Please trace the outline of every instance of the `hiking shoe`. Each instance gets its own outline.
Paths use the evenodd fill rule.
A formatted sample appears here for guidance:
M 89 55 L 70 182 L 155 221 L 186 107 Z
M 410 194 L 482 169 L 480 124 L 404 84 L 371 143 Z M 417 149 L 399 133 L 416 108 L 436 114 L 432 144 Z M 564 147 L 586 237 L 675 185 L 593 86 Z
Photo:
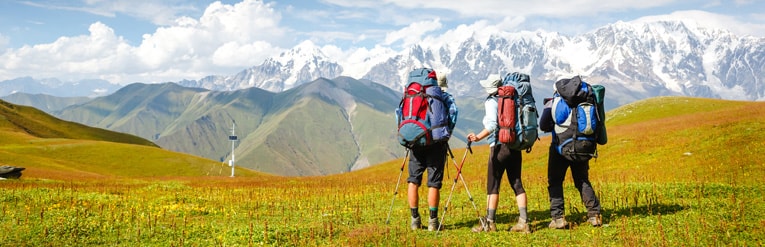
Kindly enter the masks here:
M 594 227 L 598 227 L 602 226 L 602 221 L 600 215 L 596 215 L 598 216 L 589 217 L 589 220 L 588 218 L 587 223 L 589 223 Z
M 472 228 L 471 231 L 476 233 L 481 232 L 492 232 L 496 231 L 496 225 L 494 221 L 493 220 L 489 220 L 482 216 L 479 220 L 479 225 Z
M 568 227 L 568 222 L 563 218 L 557 218 L 559 219 L 554 219 L 550 222 L 549 227 L 549 228 L 558 229 L 564 229 Z
M 520 219 L 519 218 L 518 223 L 511 227 L 510 231 L 512 232 L 531 233 L 531 232 L 530 228 L 526 220 Z
M 443 229 L 439 221 L 438 222 L 438 218 L 430 218 L 428 222 L 428 231 L 432 231 L 441 230 Z
M 421 222 L 420 217 L 416 217 L 418 218 L 411 218 L 411 225 L 410 225 L 412 230 L 417 230 L 421 228 Z

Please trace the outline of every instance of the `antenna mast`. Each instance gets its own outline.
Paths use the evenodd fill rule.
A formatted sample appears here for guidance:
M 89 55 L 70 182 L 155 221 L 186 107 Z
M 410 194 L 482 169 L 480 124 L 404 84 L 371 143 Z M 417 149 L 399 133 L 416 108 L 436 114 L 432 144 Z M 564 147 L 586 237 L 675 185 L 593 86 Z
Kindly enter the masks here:
M 238 138 L 235 133 L 235 121 L 231 120 L 233 121 L 232 128 L 232 132 L 230 136 L 229 137 L 229 141 L 230 139 L 232 145 L 231 148 L 231 158 L 229 161 L 229 165 L 231 168 L 231 177 L 235 177 L 235 156 L 234 151 L 235 147 L 235 143 L 238 139 Z

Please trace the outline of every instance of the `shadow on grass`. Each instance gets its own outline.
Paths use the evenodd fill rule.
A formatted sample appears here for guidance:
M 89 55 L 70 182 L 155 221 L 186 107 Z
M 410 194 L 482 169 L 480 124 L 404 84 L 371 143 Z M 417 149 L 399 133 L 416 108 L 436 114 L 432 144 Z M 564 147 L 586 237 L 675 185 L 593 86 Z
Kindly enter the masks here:
M 616 209 L 602 208 L 601 213 L 602 223 L 607 224 L 616 219 L 622 216 L 631 217 L 646 217 L 660 214 L 663 215 L 670 215 L 688 209 L 688 207 L 677 204 L 652 204 L 650 205 L 643 205 L 628 207 L 621 207 Z M 571 224 L 575 225 L 585 224 L 588 218 L 586 208 L 582 205 L 578 205 L 569 210 L 574 212 L 566 214 L 565 219 Z M 551 217 L 549 211 L 545 211 L 547 219 L 540 225 L 535 225 L 535 229 L 540 229 L 547 228 L 551 220 Z
M 678 204 L 653 204 L 651 205 L 645 205 L 630 207 L 623 207 L 613 210 L 606 208 L 602 210 L 602 224 L 609 224 L 611 220 L 622 216 L 631 217 L 644 217 L 658 215 L 671 215 L 689 208 Z M 533 231 L 547 229 L 551 220 L 550 210 L 534 210 L 527 213 L 531 222 L 530 226 Z M 498 212 L 496 221 L 497 223 L 498 231 L 506 231 L 516 223 L 518 219 L 517 208 L 511 212 Z M 564 217 L 571 225 L 579 225 L 585 223 L 587 219 L 587 212 L 583 205 L 573 207 L 573 210 Z M 445 230 L 450 230 L 467 228 L 469 229 L 478 225 L 478 215 L 469 220 L 464 220 L 455 222 L 447 217 L 445 224 Z M 484 216 L 485 212 L 480 212 L 480 216 Z

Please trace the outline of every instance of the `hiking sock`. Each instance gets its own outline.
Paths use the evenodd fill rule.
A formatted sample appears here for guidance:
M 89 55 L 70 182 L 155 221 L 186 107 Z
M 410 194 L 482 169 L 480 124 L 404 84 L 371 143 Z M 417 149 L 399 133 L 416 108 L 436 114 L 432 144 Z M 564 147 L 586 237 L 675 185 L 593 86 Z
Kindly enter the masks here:
M 519 207 L 519 218 L 525 222 L 527 221 L 527 208 L 525 207 Z
M 419 212 L 417 207 L 413 208 L 410 208 L 412 218 L 419 218 L 420 216 Z
M 430 217 L 431 219 L 436 218 L 438 218 L 438 208 L 436 207 L 430 207 L 429 209 L 430 213 Z
M 496 220 L 495 219 L 496 213 L 496 209 L 493 209 L 487 208 L 487 212 L 486 219 L 492 221 Z

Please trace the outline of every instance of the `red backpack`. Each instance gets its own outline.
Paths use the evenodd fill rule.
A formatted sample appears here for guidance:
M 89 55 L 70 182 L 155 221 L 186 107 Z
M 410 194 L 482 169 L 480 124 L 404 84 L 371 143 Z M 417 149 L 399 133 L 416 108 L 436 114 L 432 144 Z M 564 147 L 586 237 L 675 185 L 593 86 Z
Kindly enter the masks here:
M 411 149 L 411 148 L 428 146 L 434 143 L 448 141 L 451 133 L 448 125 L 449 115 L 444 103 L 442 92 L 436 81 L 436 73 L 431 69 L 414 69 L 409 75 L 409 79 L 400 104 L 397 109 L 398 131 L 398 139 L 401 145 Z
M 505 86 L 500 86 L 497 91 L 498 109 L 498 125 L 499 129 L 498 140 L 501 143 L 508 144 L 515 143 L 517 135 L 516 131 L 517 115 L 516 101 L 517 97 L 517 92 L 514 86 L 507 85 Z

